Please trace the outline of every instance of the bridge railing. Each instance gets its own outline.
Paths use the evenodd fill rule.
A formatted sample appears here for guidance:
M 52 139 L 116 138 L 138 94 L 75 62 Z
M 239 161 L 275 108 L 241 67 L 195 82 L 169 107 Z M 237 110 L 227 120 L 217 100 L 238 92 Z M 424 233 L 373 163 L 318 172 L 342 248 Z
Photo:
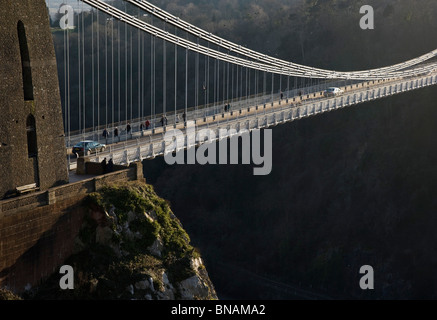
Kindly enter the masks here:
M 85 140 L 95 140 L 102 143 L 110 144 L 135 138 L 134 133 L 139 133 L 145 135 L 154 133 L 153 129 L 162 127 L 161 119 L 165 114 L 169 125 L 175 126 L 183 121 L 184 108 L 176 111 L 172 110 L 165 113 L 156 114 L 154 117 L 148 116 L 146 117 L 120 121 L 114 124 L 102 125 L 82 130 L 71 131 L 69 135 L 67 134 L 65 139 L 67 148 L 70 149 L 79 142 Z M 281 91 L 272 93 L 264 93 L 252 94 L 247 97 L 232 98 L 224 101 L 188 108 L 186 120 L 194 120 L 203 117 L 219 114 L 224 111 L 225 105 L 231 104 L 231 110 L 237 110 L 256 105 L 262 105 L 268 103 L 272 103 L 280 98 Z M 315 85 L 288 90 L 288 87 L 282 92 L 284 99 L 300 98 L 305 99 L 312 95 L 318 95 L 329 87 L 335 86 L 338 87 L 345 87 L 346 81 L 342 80 L 340 81 L 323 81 Z M 109 132 L 109 136 L 105 139 L 102 134 L 105 127 Z M 131 125 L 132 134 L 126 133 L 126 127 L 128 123 Z M 146 130 L 144 124 L 147 119 L 151 124 L 150 129 Z M 116 126 L 119 130 L 119 136 L 116 138 L 113 131 Z M 353 84 L 358 83 L 357 81 L 349 81 Z M 143 131 L 141 131 L 141 124 L 143 124 Z
M 388 96 L 437 84 L 437 75 L 433 75 L 403 80 L 397 83 L 382 83 L 373 87 L 362 86 L 360 91 L 352 91 L 339 96 L 330 98 L 298 101 L 275 101 L 273 104 L 269 103 L 220 114 L 197 120 L 194 123 L 196 130 L 207 128 L 213 130 L 217 137 L 220 129 L 233 129 L 240 133 L 240 129 L 252 130 L 265 128 L 335 110 L 349 106 L 370 101 Z M 102 161 L 104 156 L 113 158 L 114 163 L 127 164 L 134 161 L 138 161 L 163 155 L 169 145 L 164 142 L 164 131 L 162 133 L 144 140 L 137 139 L 135 144 L 130 145 L 122 143 L 111 147 L 109 151 L 89 158 L 93 161 Z M 186 127 L 181 128 L 185 138 L 184 148 L 187 148 L 187 132 Z M 196 145 L 200 142 L 196 141 Z

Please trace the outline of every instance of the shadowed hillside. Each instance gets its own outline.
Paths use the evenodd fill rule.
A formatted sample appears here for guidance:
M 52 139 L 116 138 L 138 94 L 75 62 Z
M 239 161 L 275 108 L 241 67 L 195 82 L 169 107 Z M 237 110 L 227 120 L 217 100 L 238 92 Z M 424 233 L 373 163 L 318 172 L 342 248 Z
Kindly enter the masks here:
M 346 109 L 273 128 L 273 172 L 267 177 L 252 176 L 252 166 L 167 166 L 145 161 L 146 176 L 156 174 L 161 166 L 161 173 L 154 183 L 158 193 L 169 201 L 192 237 L 193 243 L 203 251 L 212 279 L 219 293 L 236 297 L 263 298 L 269 297 L 269 291 L 247 290 L 254 284 L 240 279 L 236 282 L 232 273 L 223 271 L 229 266 L 238 267 L 286 284 L 292 284 L 334 297 L 359 298 L 435 298 L 436 236 L 437 220 L 435 216 L 437 200 L 434 196 L 437 185 L 437 177 L 435 144 L 437 111 L 434 102 L 437 97 L 435 87 L 420 91 Z M 366 263 L 374 267 L 376 288 L 372 294 L 359 289 L 359 268 Z

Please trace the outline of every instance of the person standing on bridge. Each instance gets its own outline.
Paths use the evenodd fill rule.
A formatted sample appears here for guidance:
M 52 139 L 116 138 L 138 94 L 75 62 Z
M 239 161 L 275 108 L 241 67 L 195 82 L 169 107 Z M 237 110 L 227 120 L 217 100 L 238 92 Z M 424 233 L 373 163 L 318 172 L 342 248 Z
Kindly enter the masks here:
M 161 123 L 163 127 L 167 125 L 168 125 L 168 120 L 166 116 L 164 114 L 161 119 Z
M 119 142 L 119 136 L 118 127 L 115 127 L 114 132 L 114 138 L 117 138 L 117 142 Z
M 130 123 L 127 123 L 127 125 L 126 129 L 128 136 L 130 134 L 131 136 L 131 127 Z
M 145 125 L 146 126 L 146 130 L 148 130 L 150 126 L 150 124 L 149 120 L 146 120 Z
M 107 129 L 105 128 L 103 132 L 103 134 L 102 134 L 105 139 L 107 145 L 108 138 L 108 134 L 109 134 Z

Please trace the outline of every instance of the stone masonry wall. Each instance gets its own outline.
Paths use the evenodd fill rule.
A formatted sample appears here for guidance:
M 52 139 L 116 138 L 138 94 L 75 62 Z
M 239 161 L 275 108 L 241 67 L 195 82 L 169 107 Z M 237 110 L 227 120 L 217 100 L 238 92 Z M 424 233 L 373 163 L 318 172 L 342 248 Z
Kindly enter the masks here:
M 99 189 L 105 185 L 123 181 L 143 180 L 141 164 L 131 164 L 129 168 L 78 182 L 49 189 L 48 191 L 35 193 L 7 200 L 0 201 L 0 288 L 5 287 L 16 293 L 21 293 L 27 288 L 37 284 L 57 270 L 72 252 L 73 248 L 73 241 L 79 231 L 84 213 L 80 204 L 86 195 Z

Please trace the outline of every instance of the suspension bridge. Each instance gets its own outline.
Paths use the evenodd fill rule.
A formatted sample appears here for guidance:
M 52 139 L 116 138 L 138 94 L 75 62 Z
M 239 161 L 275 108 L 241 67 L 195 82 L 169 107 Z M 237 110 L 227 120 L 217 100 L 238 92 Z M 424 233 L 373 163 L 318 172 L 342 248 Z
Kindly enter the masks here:
M 77 206 L 88 193 L 97 191 L 105 184 L 128 180 L 144 180 L 141 161 L 165 154 L 167 150 L 166 133 L 176 129 L 184 134 L 184 150 L 200 144 L 192 134 L 201 129 L 209 129 L 218 140 L 244 132 L 257 130 L 430 86 L 437 83 L 437 49 L 407 61 L 380 68 L 345 72 L 305 66 L 266 55 L 219 37 L 163 10 L 144 0 L 62 0 L 67 7 L 74 4 L 76 13 L 69 17 L 68 28 L 63 28 L 53 19 L 49 30 L 46 4 L 56 0 L 3 0 L 0 12 L 0 73 L 3 80 L 0 84 L 0 173 L 2 180 L 0 187 L 0 286 L 26 292 L 29 285 L 38 285 L 55 271 L 73 251 L 75 238 L 80 229 L 86 212 Z M 105 157 L 117 164 L 137 163 L 110 174 L 91 178 L 68 175 L 82 161 L 101 162 Z M 79 158 L 71 153 L 73 145 L 82 140 L 96 140 L 107 145 L 104 150 Z M 325 90 L 331 87 L 341 88 L 341 94 L 334 96 L 325 95 Z M 56 15 L 61 16 L 65 11 L 59 10 Z M 105 129 L 110 135 L 102 136 Z M 91 164 L 92 169 L 102 167 Z
M 115 3 L 98 0 L 76 1 L 82 12 L 75 17 L 75 28 L 63 30 L 57 41 L 64 41 L 58 52 L 63 67 L 60 72 L 64 117 L 65 136 L 70 170 L 76 168 L 76 157 L 71 154 L 72 147 L 80 141 L 93 140 L 106 144 L 106 148 L 86 156 L 89 161 L 98 162 L 111 157 L 116 164 L 126 164 L 163 155 L 166 151 L 165 133 L 175 129 L 181 130 L 185 136 L 185 149 L 203 143 L 191 137 L 188 128 L 209 129 L 218 140 L 228 138 L 236 132 L 257 130 L 429 86 L 437 84 L 437 50 L 407 61 L 380 68 L 345 72 L 305 66 L 266 55 L 214 35 L 171 14 L 144 0 L 127 0 Z M 324 95 L 328 87 L 339 87 L 343 93 L 333 96 Z M 109 133 L 103 137 L 104 129 Z

